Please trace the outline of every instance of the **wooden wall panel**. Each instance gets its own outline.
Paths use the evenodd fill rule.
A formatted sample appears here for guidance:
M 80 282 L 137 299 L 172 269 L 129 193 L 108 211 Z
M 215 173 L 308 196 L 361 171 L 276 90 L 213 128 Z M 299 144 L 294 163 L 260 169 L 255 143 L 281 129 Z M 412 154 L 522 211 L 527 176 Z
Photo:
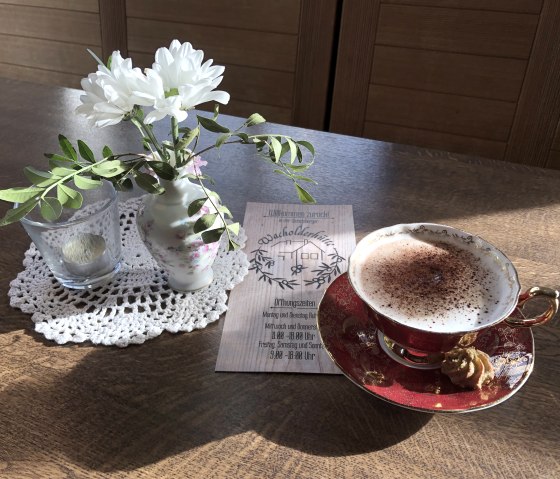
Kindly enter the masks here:
M 0 4 L 0 34 L 54 40 L 83 45 L 88 47 L 101 45 L 101 38 L 99 26 L 99 16 L 94 13 L 23 6 Z
M 95 62 L 86 52 L 83 45 L 76 45 L 54 41 L 5 35 L 0 35 L 0 64 L 4 63 L 65 73 L 80 75 L 95 70 L 96 66 Z M 102 55 L 99 47 L 91 48 L 98 55 Z
M 560 39 L 559 35 L 560 15 L 560 2 L 556 0 L 545 0 L 533 46 L 533 53 L 529 62 L 527 72 L 511 132 L 511 136 L 505 155 L 506 161 L 542 166 L 547 166 L 549 153 L 553 142 L 560 116 Z
M 166 0 L 162 2 L 155 2 L 151 0 L 126 0 L 127 17 L 132 18 L 152 19 L 168 22 L 207 26 L 224 27 L 265 32 L 287 33 L 295 35 L 299 33 L 299 22 L 300 0 L 276 0 L 272 1 L 252 0 L 237 1 L 211 0 Z
M 560 170 L 560 150 L 550 150 L 548 158 L 546 167 L 549 168 L 556 169 Z
M 329 131 L 358 136 L 362 136 L 368 98 L 368 87 L 370 79 L 380 2 L 379 0 L 355 0 L 350 2 L 345 0 L 342 5 L 342 17 L 339 38 Z
M 375 84 L 395 86 L 437 92 L 516 102 L 521 89 L 527 64 L 524 60 L 413 49 L 377 45 L 375 49 L 370 81 Z
M 100 55 L 101 36 L 99 16 L 99 0 L 0 0 L 0 76 L 20 80 L 74 87 L 79 87 L 80 79 L 96 68 L 95 62 L 85 50 L 89 48 Z
M 168 45 L 173 38 L 190 41 L 195 48 L 204 50 L 205 59 L 214 59 L 215 64 L 227 66 L 221 87 L 232 95 L 232 101 L 226 106 L 221 107 L 222 112 L 245 117 L 257 111 L 270 121 L 281 123 L 291 123 L 294 81 L 296 62 L 298 37 L 292 34 L 264 33 L 256 31 L 178 23 L 173 23 L 128 17 L 128 45 L 130 56 L 135 60 L 140 58 L 143 63 L 152 63 L 157 48 Z
M 337 13 L 342 0 L 278 0 L 274 2 L 247 0 L 232 2 L 225 0 L 167 0 L 163 2 L 148 0 L 0 0 L 0 75 L 18 79 L 52 83 L 76 87 L 80 78 L 95 70 L 95 63 L 84 53 L 87 46 L 105 61 L 114 50 L 119 50 L 124 57 L 130 56 L 141 66 L 151 65 L 156 48 L 168 45 L 173 38 L 191 42 L 196 48 L 204 50 L 206 59 L 213 58 L 215 63 L 228 66 L 223 87 L 235 99 L 227 108 L 230 113 L 242 115 L 259 111 L 270 120 L 324 130 L 329 112 L 334 56 L 334 41 L 338 24 Z M 50 78 L 46 72 L 54 72 Z
M 293 96 L 294 74 L 287 72 L 281 72 L 244 66 L 224 64 L 225 68 L 224 78 L 219 88 L 227 91 L 235 99 L 260 104 L 264 104 L 291 109 Z M 135 66 L 142 68 L 151 67 L 154 60 L 154 54 L 132 53 L 131 57 Z
M 160 47 L 169 45 L 171 41 L 176 38 L 184 41 L 189 40 L 195 48 L 204 50 L 206 58 L 214 58 L 218 64 L 226 63 L 293 72 L 295 68 L 295 63 L 297 47 L 297 37 L 292 35 L 273 33 L 263 35 L 262 32 L 164 22 L 144 19 L 128 18 L 128 48 L 130 52 L 153 53 Z
M 558 123 L 549 154 L 547 160 L 546 167 L 556 169 L 560 169 L 560 121 Z
M 419 6 L 427 6 L 442 7 L 462 9 L 470 9 L 496 11 L 514 12 L 523 13 L 540 13 L 542 6 L 542 0 L 384 0 L 384 3 L 393 4 L 401 4 Z
M 330 129 L 333 131 L 499 159 L 504 159 L 533 46 L 543 0 L 380 0 L 376 2 L 356 2 L 343 8 Z
M 557 126 L 555 135 L 553 140 L 552 149 L 559 150 L 560 150 L 560 121 Z
M 150 63 L 157 48 L 168 45 L 172 39 L 191 42 L 195 48 L 204 50 L 205 58 L 212 58 L 216 63 L 227 67 L 222 87 L 232 95 L 233 101 L 223 111 L 244 116 L 249 113 L 268 111 L 270 121 L 289 123 L 312 128 L 325 129 L 331 84 L 334 42 L 339 0 L 281 0 L 277 2 L 263 2 L 259 0 L 246 0 L 242 2 L 229 2 L 222 0 L 210 0 L 201 4 L 192 0 L 171 0 L 160 5 L 146 0 L 126 0 L 128 50 L 132 58 Z
M 338 0 L 323 0 L 321 1 L 306 1 L 302 3 L 300 23 L 302 27 L 298 36 L 298 48 L 297 52 L 293 104 L 293 123 L 302 127 L 320 129 L 327 129 L 328 106 L 330 101 L 332 78 L 331 66 L 334 62 L 334 40 L 338 26 L 336 19 L 338 12 Z
M 506 102 L 429 92 L 418 91 L 377 85 L 371 85 L 369 90 L 367 114 L 366 119 L 370 121 L 408 127 L 479 138 L 502 141 L 507 140 L 511 123 L 515 112 L 515 104 Z
M 72 10 L 76 11 L 98 13 L 99 11 L 99 5 L 98 0 L 0 0 L 1 5 L 2 4 L 23 5 L 28 6 L 43 7 L 64 10 Z
M 109 58 L 113 51 L 118 50 L 125 59 L 128 55 L 126 21 L 126 13 L 125 0 L 98 0 L 100 13 L 100 25 L 102 40 L 102 53 L 105 60 Z
M 466 10 L 443 8 L 419 7 L 407 5 L 393 5 L 383 4 L 380 9 L 377 39 L 377 44 L 482 55 L 500 56 L 525 59 L 529 56 L 538 19 L 537 15 L 488 11 Z

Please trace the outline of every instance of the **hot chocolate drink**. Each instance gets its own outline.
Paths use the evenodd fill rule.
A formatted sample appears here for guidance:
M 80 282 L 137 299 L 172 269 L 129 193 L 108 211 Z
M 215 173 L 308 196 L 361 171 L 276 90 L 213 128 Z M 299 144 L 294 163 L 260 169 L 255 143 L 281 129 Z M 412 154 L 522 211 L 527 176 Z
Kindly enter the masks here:
M 498 313 L 505 305 L 500 305 L 503 271 L 484 250 L 478 249 L 461 239 L 424 232 L 420 235 L 404 233 L 386 237 L 372 244 L 356 263 L 356 284 L 373 308 L 382 314 L 402 324 L 418 329 L 442 332 L 468 331 L 481 328 L 495 321 Z

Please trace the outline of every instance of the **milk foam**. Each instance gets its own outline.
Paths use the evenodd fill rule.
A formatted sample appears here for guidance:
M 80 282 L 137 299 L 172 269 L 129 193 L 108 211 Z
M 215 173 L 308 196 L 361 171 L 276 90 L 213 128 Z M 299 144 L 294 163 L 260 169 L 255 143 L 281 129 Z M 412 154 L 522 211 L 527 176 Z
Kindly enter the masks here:
M 356 286 L 374 309 L 398 322 L 418 329 L 442 332 L 462 332 L 482 328 L 508 315 L 511 308 L 511 296 L 507 274 L 503 263 L 497 261 L 496 256 L 482 248 L 478 248 L 460 239 L 424 231 L 419 235 L 412 233 L 402 233 L 377 239 L 357 253 L 361 256 L 355 262 L 354 279 Z

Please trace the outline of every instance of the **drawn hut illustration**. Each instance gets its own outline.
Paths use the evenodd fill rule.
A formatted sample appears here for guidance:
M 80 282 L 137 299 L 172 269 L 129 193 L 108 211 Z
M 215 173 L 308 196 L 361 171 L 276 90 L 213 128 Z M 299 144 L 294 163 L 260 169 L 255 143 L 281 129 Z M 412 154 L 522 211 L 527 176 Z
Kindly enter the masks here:
M 310 262 L 315 263 L 319 261 L 323 261 L 325 254 L 325 250 L 324 250 L 314 242 L 307 239 L 301 240 L 285 240 L 274 244 L 270 248 L 277 258 L 285 261 L 289 261 L 290 265 L 303 267 L 305 262 Z

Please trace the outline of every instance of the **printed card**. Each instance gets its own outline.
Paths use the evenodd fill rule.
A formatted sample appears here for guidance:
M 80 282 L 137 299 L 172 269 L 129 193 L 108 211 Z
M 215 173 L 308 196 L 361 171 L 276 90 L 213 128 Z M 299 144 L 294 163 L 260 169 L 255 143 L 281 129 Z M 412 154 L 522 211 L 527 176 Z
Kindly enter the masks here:
M 355 247 L 355 238 L 352 207 L 347 205 L 304 205 L 248 203 L 243 224 L 248 237 L 245 251 L 250 262 L 249 272 L 242 283 L 231 292 L 215 371 L 327 373 L 332 374 L 340 373 L 323 348 L 317 329 L 317 308 L 326 289 L 332 281 L 347 270 L 349 256 Z

